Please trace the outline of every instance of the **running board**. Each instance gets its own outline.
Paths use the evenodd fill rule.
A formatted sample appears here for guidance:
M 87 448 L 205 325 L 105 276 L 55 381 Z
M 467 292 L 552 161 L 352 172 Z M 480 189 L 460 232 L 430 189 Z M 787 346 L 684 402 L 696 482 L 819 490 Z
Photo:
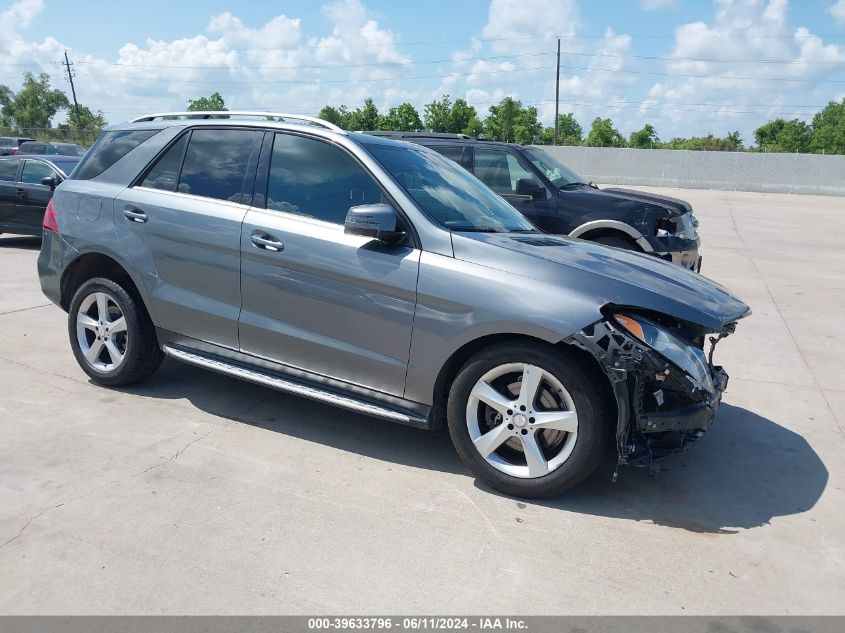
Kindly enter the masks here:
M 282 391 L 364 414 L 420 428 L 429 428 L 429 422 L 423 417 L 406 413 L 313 386 L 300 383 L 278 375 L 274 375 L 243 366 L 230 363 L 222 359 L 198 354 L 181 348 L 165 345 L 163 349 L 164 353 L 180 361 Z

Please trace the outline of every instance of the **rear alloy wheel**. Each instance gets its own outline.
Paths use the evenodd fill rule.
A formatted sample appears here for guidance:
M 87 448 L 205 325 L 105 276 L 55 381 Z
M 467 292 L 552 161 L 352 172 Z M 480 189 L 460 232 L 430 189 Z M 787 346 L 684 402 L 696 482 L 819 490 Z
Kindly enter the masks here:
M 102 372 L 112 372 L 118 369 L 125 359 L 128 339 L 126 320 L 120 307 L 116 300 L 106 292 L 93 292 L 85 297 L 80 305 L 76 315 L 76 330 L 77 342 L 85 360 L 92 368 Z
M 68 328 L 72 349 L 79 365 L 95 382 L 108 386 L 126 385 L 143 380 L 156 370 L 164 357 L 158 345 L 155 329 L 142 305 L 119 284 L 109 279 L 95 278 L 83 284 L 74 295 L 69 309 Z
M 486 350 L 469 361 L 460 372 L 450 394 L 448 412 L 450 433 L 461 458 L 477 475 L 499 490 L 516 496 L 537 497 L 557 495 L 575 486 L 593 471 L 601 458 L 609 426 L 604 392 L 596 387 L 576 362 L 551 348 L 529 344 L 524 347 L 502 346 Z

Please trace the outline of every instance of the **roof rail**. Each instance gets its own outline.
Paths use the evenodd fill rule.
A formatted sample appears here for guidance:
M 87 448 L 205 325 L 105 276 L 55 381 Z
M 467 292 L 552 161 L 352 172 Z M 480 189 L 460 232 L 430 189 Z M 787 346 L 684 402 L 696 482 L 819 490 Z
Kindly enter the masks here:
M 444 139 L 477 140 L 475 137 L 462 133 L 417 132 L 387 131 L 366 131 L 365 133 L 375 136 L 380 136 L 394 138 L 421 138 Z
M 209 119 L 213 117 L 261 117 L 267 119 L 283 119 L 308 123 L 319 126 L 338 133 L 347 133 L 343 129 L 336 125 L 324 120 L 315 117 L 303 115 L 273 112 L 239 111 L 186 111 L 182 112 L 170 112 L 150 114 L 132 119 L 131 123 L 151 121 L 162 118 L 177 118 L 182 117 L 192 119 Z

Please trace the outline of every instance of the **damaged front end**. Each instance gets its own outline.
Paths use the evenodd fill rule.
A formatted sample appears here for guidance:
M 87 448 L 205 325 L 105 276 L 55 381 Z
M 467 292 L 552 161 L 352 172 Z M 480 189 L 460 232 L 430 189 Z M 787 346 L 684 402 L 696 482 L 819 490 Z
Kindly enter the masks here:
M 619 464 L 650 466 L 666 455 L 686 449 L 707 431 L 712 423 L 728 381 L 728 375 L 721 367 L 712 365 L 713 349 L 718 341 L 736 330 L 736 321 L 726 324 L 716 337 L 712 337 L 709 358 L 702 350 L 706 332 L 697 327 L 685 327 L 681 322 L 658 322 L 658 317 L 648 318 L 636 313 L 617 312 L 571 336 L 567 340 L 595 357 L 610 381 L 615 396 L 618 413 L 616 437 Z

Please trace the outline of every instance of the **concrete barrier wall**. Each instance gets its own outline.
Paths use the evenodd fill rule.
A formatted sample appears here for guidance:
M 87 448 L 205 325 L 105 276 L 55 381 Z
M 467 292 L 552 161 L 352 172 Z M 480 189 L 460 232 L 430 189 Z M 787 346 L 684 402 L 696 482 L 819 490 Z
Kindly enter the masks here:
M 845 155 L 792 154 L 741 152 L 716 152 L 677 150 L 648 150 L 621 148 L 598 148 L 567 146 L 537 146 L 552 153 L 587 181 L 611 184 L 659 186 L 761 192 L 811 194 L 845 196 Z

